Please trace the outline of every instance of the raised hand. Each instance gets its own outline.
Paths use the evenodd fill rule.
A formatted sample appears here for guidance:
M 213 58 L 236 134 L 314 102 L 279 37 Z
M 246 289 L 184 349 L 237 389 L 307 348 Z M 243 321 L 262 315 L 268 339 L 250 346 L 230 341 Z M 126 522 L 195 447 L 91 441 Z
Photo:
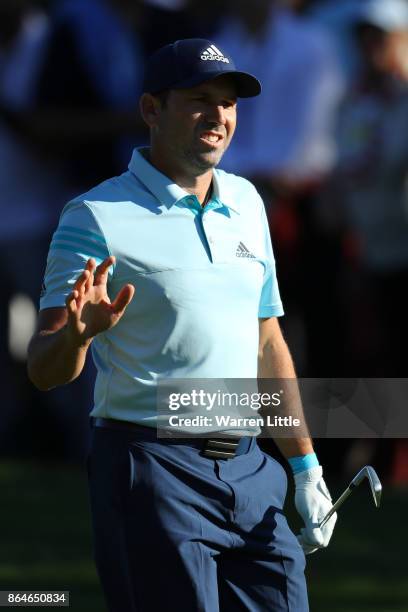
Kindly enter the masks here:
M 109 267 L 115 263 L 115 257 L 109 256 L 97 267 L 94 259 L 90 258 L 87 262 L 85 269 L 76 281 L 73 290 L 66 299 L 66 304 L 68 316 L 67 325 L 67 330 L 74 344 L 79 345 L 87 345 L 99 333 L 107 330 L 115 326 L 123 315 L 134 294 L 135 289 L 130 283 L 121 288 L 113 303 L 109 298 L 107 292 L 107 281 Z

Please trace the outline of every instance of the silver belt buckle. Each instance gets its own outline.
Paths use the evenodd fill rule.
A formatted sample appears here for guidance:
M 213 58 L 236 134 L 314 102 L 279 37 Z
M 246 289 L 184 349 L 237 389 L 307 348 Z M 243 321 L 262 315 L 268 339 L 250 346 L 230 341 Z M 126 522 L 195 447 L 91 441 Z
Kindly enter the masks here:
M 240 440 L 238 439 L 224 440 L 226 439 L 207 439 L 204 444 L 202 452 L 202 456 L 209 458 L 216 459 L 230 459 L 234 458 L 236 454 L 236 450 L 239 444 Z

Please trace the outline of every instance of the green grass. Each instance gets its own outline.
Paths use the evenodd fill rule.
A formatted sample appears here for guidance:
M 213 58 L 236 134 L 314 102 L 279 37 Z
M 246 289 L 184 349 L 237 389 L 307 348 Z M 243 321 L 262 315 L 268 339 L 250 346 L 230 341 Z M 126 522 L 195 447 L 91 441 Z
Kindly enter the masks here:
M 0 590 L 71 590 L 71 609 L 77 612 L 106 612 L 92 558 L 89 509 L 85 474 L 82 470 L 59 465 L 54 466 L 22 463 L 2 463 L 0 467 Z M 407 554 L 408 540 L 406 521 L 408 514 L 408 495 L 385 489 L 382 508 L 376 510 L 363 484 L 346 503 L 341 510 L 337 527 L 329 548 L 308 557 L 307 572 L 310 596 L 311 612 L 408 612 Z M 289 501 L 289 522 L 296 531 L 298 519 Z M 329 482 L 334 497 L 341 492 L 342 487 Z
M 63 466 L 47 466 L 24 464 L 0 464 L 0 518 L 0 590 L 70 590 L 71 609 L 77 612 L 105 612 L 105 608 L 93 562 L 88 501 L 85 475 L 83 471 Z
M 307 574 L 311 607 L 311 612 L 408 612 L 407 550 L 408 546 L 408 532 L 406 526 L 406 518 L 408 514 L 408 493 L 385 488 L 381 507 L 376 510 L 367 485 L 363 483 L 353 494 L 340 510 L 337 525 L 331 542 L 328 548 L 307 557 Z M 290 524 L 296 532 L 300 522 L 291 507 L 289 513 Z M 329 488 L 336 499 L 343 487 L 330 483 Z

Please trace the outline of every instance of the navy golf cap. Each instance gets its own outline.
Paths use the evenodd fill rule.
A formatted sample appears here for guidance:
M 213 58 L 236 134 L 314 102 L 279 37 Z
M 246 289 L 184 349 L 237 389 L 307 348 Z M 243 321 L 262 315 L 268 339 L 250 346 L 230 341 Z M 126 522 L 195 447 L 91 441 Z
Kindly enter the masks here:
M 143 91 L 148 93 L 155 94 L 163 90 L 189 88 L 222 75 L 230 74 L 234 79 L 236 84 L 238 97 L 245 98 L 256 96 L 261 93 L 261 85 L 257 78 L 251 74 L 237 70 L 232 58 L 221 50 L 211 41 L 204 39 L 193 38 L 180 40 L 162 47 L 153 54 L 147 61 L 144 78 Z

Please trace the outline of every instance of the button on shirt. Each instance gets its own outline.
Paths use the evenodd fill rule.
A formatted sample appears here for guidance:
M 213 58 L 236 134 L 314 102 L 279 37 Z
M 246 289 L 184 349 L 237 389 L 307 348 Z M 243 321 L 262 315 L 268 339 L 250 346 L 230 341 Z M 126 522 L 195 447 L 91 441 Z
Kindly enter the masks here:
M 147 150 L 134 150 L 128 172 L 104 182 L 66 205 L 50 246 L 43 292 L 39 308 L 61 307 L 90 256 L 99 263 L 110 254 L 116 256 L 116 263 L 109 275 L 108 292 L 112 300 L 124 284 L 131 283 L 136 287 L 135 296 L 117 326 L 95 337 L 91 346 L 97 370 L 93 416 L 118 419 L 155 427 L 157 384 L 162 379 L 257 378 L 258 319 L 283 315 L 276 277 L 273 252 L 263 203 L 253 185 L 244 179 L 217 169 L 213 173 L 213 197 L 203 209 L 195 196 L 187 193 L 147 162 Z

